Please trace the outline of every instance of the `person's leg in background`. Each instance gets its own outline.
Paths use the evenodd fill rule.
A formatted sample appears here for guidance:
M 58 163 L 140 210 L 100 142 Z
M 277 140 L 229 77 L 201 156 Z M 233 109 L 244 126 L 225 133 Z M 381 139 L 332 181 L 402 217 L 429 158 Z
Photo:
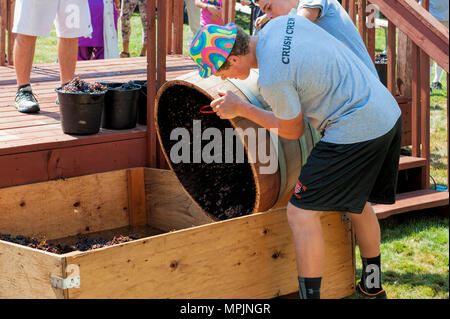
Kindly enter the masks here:
M 131 18 L 135 8 L 138 0 L 122 0 L 121 13 L 121 27 L 122 37 L 123 49 L 120 55 L 121 58 L 130 57 L 129 50 L 129 43 L 131 32 Z
M 431 89 L 440 91 L 441 89 L 442 91 L 441 77 L 442 79 L 443 70 L 435 61 L 434 64 L 434 76 L 431 82 Z M 449 21 L 440 21 L 448 30 L 449 27 Z M 430 79 L 432 75 L 433 65 L 430 68 Z M 431 63 L 433 63 L 432 60 Z
M 22 34 L 17 34 L 15 39 L 14 46 L 14 52 L 13 50 L 15 65 L 14 63 L 17 80 L 18 87 L 28 84 L 30 84 L 30 78 L 32 66 L 34 58 L 36 41 L 37 37 L 35 36 L 30 36 Z
M 57 7 L 54 1 L 43 2 L 38 6 L 34 5 L 33 0 L 18 0 L 15 2 L 14 15 L 14 23 L 12 32 L 17 34 L 15 41 L 13 54 L 15 63 L 14 64 L 18 88 L 15 99 L 14 106 L 20 113 L 34 113 L 39 111 L 40 107 L 32 91 L 31 84 L 31 73 L 35 50 L 37 36 L 50 36 L 53 22 L 56 15 Z
M 74 77 L 76 67 L 76 63 L 78 55 L 78 38 L 58 38 L 58 57 L 60 69 L 60 76 L 61 84 L 69 83 Z
M 96 47 L 94 48 L 93 49 L 93 58 L 91 59 L 95 60 L 104 59 L 104 51 L 105 53 L 104 47 Z
M 191 42 L 200 29 L 200 8 L 195 5 L 195 0 L 186 0 L 185 3 L 188 16 L 188 20 L 189 24 L 190 32 L 188 36 L 187 42 L 187 46 L 189 49 Z
M 146 1 L 148 0 L 139 0 L 139 9 L 142 25 L 142 47 L 141 51 L 140 56 L 146 56 L 147 52 L 147 25 L 148 21 L 147 16 L 147 6 Z
M 92 58 L 93 53 L 92 50 L 93 49 L 92 47 L 80 46 L 78 48 L 78 55 L 77 60 L 80 61 L 87 60 L 91 60 Z
M 34 113 L 40 110 L 38 103 L 32 92 L 31 85 L 31 73 L 35 50 L 37 36 L 30 36 L 22 34 L 17 34 L 15 39 L 13 55 L 14 55 L 14 67 L 16 75 L 18 89 L 16 95 L 15 103 L 14 105 L 19 112 L 24 113 Z

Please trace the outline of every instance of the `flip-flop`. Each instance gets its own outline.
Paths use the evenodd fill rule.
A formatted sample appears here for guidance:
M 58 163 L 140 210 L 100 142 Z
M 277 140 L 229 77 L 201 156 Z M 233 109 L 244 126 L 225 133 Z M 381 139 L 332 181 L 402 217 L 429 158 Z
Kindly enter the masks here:
M 120 57 L 123 58 L 127 57 L 128 59 L 130 56 L 131 55 L 127 52 L 123 51 L 120 53 Z

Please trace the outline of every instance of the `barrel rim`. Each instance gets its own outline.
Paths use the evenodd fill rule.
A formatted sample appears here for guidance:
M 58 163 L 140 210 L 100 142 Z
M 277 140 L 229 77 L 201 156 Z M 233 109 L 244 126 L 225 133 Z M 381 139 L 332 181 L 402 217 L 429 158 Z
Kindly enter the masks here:
M 158 140 L 160 144 L 162 152 L 171 170 L 174 172 L 174 169 L 168 156 L 166 151 L 163 146 L 164 145 L 161 138 L 160 133 L 160 128 L 158 122 L 158 108 L 160 99 L 165 90 L 170 87 L 176 85 L 184 85 L 195 89 L 209 98 L 213 100 L 219 97 L 219 94 L 215 97 L 205 90 L 191 82 L 181 79 L 174 79 L 163 84 L 158 91 L 156 96 L 154 110 L 154 122 L 157 134 Z M 260 185 L 255 182 L 255 203 L 252 211 L 249 215 L 254 214 L 259 212 L 261 192 Z M 190 194 L 185 188 L 181 182 L 177 174 L 174 174 L 182 186 L 183 189 L 188 196 L 201 211 L 214 221 L 223 221 L 208 213 L 194 200 Z M 249 163 L 252 173 L 254 180 L 257 180 L 257 174 L 256 169 L 254 163 Z M 238 135 L 241 140 L 247 154 L 248 154 L 248 150 L 247 146 L 239 134 Z M 229 121 L 233 128 L 238 128 L 232 119 L 226 119 Z

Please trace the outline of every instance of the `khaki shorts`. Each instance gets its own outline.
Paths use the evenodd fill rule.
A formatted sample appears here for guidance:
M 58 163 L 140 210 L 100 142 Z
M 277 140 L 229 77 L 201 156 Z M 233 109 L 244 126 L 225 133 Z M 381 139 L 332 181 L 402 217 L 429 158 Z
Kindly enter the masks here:
M 88 0 L 16 0 L 14 19 L 14 24 L 12 32 L 26 35 L 47 37 L 51 35 L 52 26 L 55 24 L 57 36 L 61 38 L 77 38 L 83 36 L 90 37 L 92 32 L 91 20 Z

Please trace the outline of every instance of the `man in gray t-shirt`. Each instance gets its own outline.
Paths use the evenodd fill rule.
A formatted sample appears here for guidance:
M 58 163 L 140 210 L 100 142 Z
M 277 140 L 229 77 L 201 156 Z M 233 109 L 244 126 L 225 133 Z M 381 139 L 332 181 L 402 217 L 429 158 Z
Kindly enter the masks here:
M 386 298 L 386 294 L 381 287 L 380 244 L 380 231 L 377 219 L 370 203 L 394 204 L 401 139 L 401 126 L 400 109 L 394 98 L 384 86 L 355 54 L 341 42 L 307 19 L 293 14 L 271 20 L 257 36 L 251 37 L 233 24 L 222 27 L 210 25 L 203 27 L 192 44 L 190 51 L 191 56 L 200 67 L 200 76 L 205 78 L 213 74 L 224 79 L 231 78 L 244 79 L 249 76 L 251 68 L 260 68 L 258 86 L 263 97 L 273 110 L 266 111 L 241 99 L 231 91 L 211 102 L 211 107 L 221 119 L 244 117 L 269 130 L 276 129 L 280 136 L 290 139 L 298 139 L 303 135 L 304 119 L 323 134 L 323 138 L 315 146 L 301 170 L 295 190 L 287 207 L 287 219 L 293 233 L 297 262 L 300 298 L 319 298 L 325 248 L 322 236 L 320 217 L 323 211 L 349 212 L 357 237 L 364 269 L 358 291 L 371 298 Z
M 286 15 L 293 10 L 299 15 L 308 18 L 337 39 L 343 42 L 369 69 L 378 79 L 378 74 L 373 62 L 359 33 L 348 14 L 338 1 L 334 0 L 259 0 L 257 3 L 270 20 L 282 15 Z

